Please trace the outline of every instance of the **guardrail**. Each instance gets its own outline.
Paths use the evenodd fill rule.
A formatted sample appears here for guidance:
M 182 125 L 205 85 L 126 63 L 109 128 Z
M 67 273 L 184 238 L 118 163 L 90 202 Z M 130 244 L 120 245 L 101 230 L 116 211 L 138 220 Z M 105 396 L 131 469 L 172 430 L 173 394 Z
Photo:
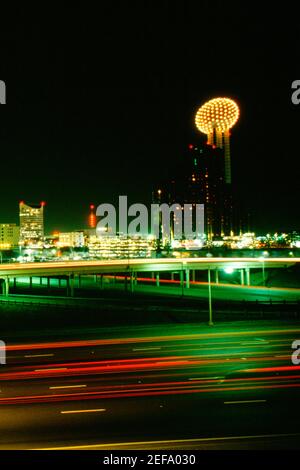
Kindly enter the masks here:
M 36 306 L 59 307 L 65 308 L 66 307 L 88 307 L 89 302 L 90 306 L 92 306 L 102 299 L 96 297 L 88 299 L 88 303 L 85 305 L 84 306 L 82 302 L 87 299 L 76 299 L 76 297 L 71 299 L 65 299 L 61 298 L 60 301 L 56 301 L 54 296 L 52 302 L 39 301 L 35 299 L 21 300 L 15 298 L 9 297 L 6 298 L 0 298 L 0 305 L 6 305 L 8 304 L 24 306 Z M 258 306 L 280 306 L 284 307 L 291 306 L 298 306 L 300 309 L 300 300 L 274 300 L 270 299 L 268 300 L 241 300 L 227 301 L 217 300 L 213 303 L 218 306 L 224 305 L 228 305 L 229 308 L 236 307 L 244 308 Z M 206 299 L 197 299 L 197 303 L 201 302 L 206 303 Z M 77 304 L 76 300 L 81 300 L 83 301 Z M 187 300 L 193 301 L 195 299 L 192 298 Z

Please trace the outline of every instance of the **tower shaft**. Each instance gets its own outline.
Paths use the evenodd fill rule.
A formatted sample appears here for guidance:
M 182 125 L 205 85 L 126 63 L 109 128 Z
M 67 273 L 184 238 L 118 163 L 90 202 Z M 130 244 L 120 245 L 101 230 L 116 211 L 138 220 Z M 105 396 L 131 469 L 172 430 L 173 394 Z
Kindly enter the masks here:
M 227 129 L 224 133 L 224 148 L 225 170 L 225 181 L 227 184 L 231 184 L 231 165 L 230 146 L 230 133 Z

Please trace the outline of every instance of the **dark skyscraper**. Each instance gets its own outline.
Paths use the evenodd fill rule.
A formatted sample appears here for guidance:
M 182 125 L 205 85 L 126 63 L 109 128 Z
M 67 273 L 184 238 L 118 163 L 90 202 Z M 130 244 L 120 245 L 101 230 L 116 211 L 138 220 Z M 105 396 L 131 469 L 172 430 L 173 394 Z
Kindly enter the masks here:
M 187 193 L 185 197 L 190 197 L 192 202 L 204 203 L 205 213 L 205 229 L 208 239 L 213 239 L 228 235 L 234 230 L 233 221 L 233 210 L 231 186 L 225 182 L 224 150 L 206 145 L 189 145 L 189 159 L 191 166 L 190 175 L 188 179 Z
M 213 146 L 201 143 L 197 145 L 190 144 L 187 151 L 178 175 L 168 182 L 162 184 L 159 190 L 154 196 L 155 202 L 165 202 L 169 204 L 177 203 L 181 205 L 186 204 L 204 204 L 205 222 L 205 232 L 208 240 L 217 239 L 225 235 L 229 235 L 233 232 L 237 231 L 233 221 L 234 220 L 231 185 L 225 183 L 225 173 L 224 150 Z

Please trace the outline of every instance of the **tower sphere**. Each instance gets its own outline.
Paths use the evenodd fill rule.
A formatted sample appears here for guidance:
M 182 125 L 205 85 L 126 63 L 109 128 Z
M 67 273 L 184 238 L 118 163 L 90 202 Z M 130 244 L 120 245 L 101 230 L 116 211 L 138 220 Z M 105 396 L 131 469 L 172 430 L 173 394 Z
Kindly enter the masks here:
M 209 134 L 213 133 L 214 131 L 219 132 L 224 132 L 234 126 L 237 121 L 239 117 L 239 108 L 237 104 L 231 99 L 222 97 L 213 99 L 207 102 L 200 107 L 196 114 L 195 120 L 196 126 L 202 133 Z

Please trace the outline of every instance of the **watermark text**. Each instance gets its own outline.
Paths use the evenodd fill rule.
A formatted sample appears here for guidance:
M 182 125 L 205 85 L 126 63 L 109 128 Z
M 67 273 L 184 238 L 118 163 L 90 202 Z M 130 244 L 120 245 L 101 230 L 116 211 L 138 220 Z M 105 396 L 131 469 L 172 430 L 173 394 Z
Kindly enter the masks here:
M 291 360 L 292 360 L 293 365 L 299 365 L 300 363 L 300 340 L 295 340 L 292 344 L 292 349 L 295 350 L 292 354 Z
M 291 96 L 291 100 L 294 105 L 299 105 L 300 103 L 300 80 L 294 80 L 292 83 L 291 87 L 293 91 Z
M 6 363 L 6 345 L 4 341 L 0 340 L 0 363 L 1 365 L 5 365 Z
M 0 80 L 0 104 L 6 104 L 6 85 L 4 81 L 2 80 Z
M 141 203 L 136 203 L 128 206 L 127 196 L 119 196 L 119 207 L 116 209 L 114 205 L 108 203 L 104 203 L 98 206 L 96 214 L 100 219 L 97 225 L 96 232 L 98 236 L 115 236 L 117 232 L 130 235 L 151 234 L 154 238 L 158 239 L 162 236 L 165 238 L 183 239 L 181 238 L 191 239 L 199 237 L 204 234 L 204 204 L 185 204 L 173 203 L 171 206 L 165 203 L 159 204 L 151 204 L 150 213 L 149 212 L 147 206 Z

